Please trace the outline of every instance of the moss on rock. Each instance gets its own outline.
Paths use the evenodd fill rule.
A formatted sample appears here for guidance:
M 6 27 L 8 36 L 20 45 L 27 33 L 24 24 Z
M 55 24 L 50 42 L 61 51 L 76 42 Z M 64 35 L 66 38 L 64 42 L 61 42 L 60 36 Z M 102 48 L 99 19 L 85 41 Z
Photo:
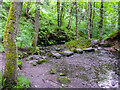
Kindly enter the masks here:
M 58 79 L 60 83 L 65 84 L 72 82 L 71 81 L 69 78 L 65 77 L 60 77 L 59 75 Z
M 51 67 L 50 74 L 56 74 L 56 70 L 52 68 Z
M 45 59 L 41 59 L 40 61 L 39 59 L 37 63 L 39 64 L 46 63 L 48 61 Z

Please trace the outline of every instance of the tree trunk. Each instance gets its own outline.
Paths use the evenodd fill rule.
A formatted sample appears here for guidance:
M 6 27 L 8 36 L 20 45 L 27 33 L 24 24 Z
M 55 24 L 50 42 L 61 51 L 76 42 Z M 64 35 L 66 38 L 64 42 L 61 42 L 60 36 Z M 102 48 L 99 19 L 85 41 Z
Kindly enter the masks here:
M 2 1 L 4 0 L 0 0 L 0 5 L 2 5 Z
M 78 40 L 78 10 L 77 1 L 75 1 L 76 9 L 76 40 Z
M 88 5 L 88 39 L 92 38 L 91 37 L 90 30 L 91 32 L 91 0 L 89 0 Z
M 63 13 L 65 4 L 66 3 L 62 2 L 62 5 L 60 17 L 60 26 L 62 26 L 62 25 Z
M 35 32 L 33 41 L 32 45 L 34 49 L 34 54 L 36 52 L 36 48 L 38 39 L 39 27 L 39 22 L 40 10 L 40 0 L 37 0 L 36 5 L 35 18 Z
M 92 31 L 94 31 L 94 24 L 95 12 L 95 3 L 94 1 L 93 9 L 93 13 L 92 24 Z
M 3 78 L 4 81 L 5 79 L 5 85 L 7 85 L 3 87 L 11 87 L 11 86 L 16 84 L 17 82 L 17 53 L 16 38 L 16 33 L 18 21 L 18 14 L 19 10 L 18 12 L 18 7 L 20 3 L 12 2 L 10 8 L 7 21 L 6 23 L 4 35 L 4 40 L 5 56 L 5 68 Z
M 58 22 L 58 26 L 60 26 L 60 2 L 61 1 L 57 0 L 57 16 Z
M 28 11 L 29 13 L 29 8 L 31 0 L 29 0 L 26 8 L 26 15 L 29 16 Z
M 73 11 L 74 4 L 73 3 L 70 11 L 70 18 L 69 19 L 67 28 L 70 29 L 72 27 L 70 26 L 72 17 L 71 15 Z
M 101 17 L 99 29 L 100 29 L 100 39 L 102 39 L 102 33 L 103 21 L 103 0 L 101 0 L 101 4 L 100 13 L 100 17 Z

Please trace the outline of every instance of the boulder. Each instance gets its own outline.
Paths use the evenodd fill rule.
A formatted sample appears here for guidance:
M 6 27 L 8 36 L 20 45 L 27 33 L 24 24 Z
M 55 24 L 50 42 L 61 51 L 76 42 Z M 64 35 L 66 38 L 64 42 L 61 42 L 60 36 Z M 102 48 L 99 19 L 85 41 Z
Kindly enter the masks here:
M 36 62 L 32 62 L 32 65 L 35 66 L 38 64 Z
M 75 51 L 73 52 L 78 53 L 83 53 L 83 50 L 79 48 L 73 50 Z
M 57 52 L 51 52 L 51 56 L 55 57 L 56 59 L 60 59 L 61 57 L 61 55 Z
M 91 46 L 93 47 L 97 47 L 99 43 L 99 40 L 98 39 L 95 39 L 91 40 Z
M 37 60 L 33 60 L 28 62 L 30 63 L 28 64 L 36 63 L 39 61 Z
M 60 51 L 61 49 L 62 48 L 57 48 L 59 47 L 55 48 L 56 51 Z
M 85 49 L 82 51 L 89 52 L 95 51 L 95 49 L 91 47 Z
M 74 54 L 72 51 L 63 51 L 62 54 L 64 56 L 70 56 Z

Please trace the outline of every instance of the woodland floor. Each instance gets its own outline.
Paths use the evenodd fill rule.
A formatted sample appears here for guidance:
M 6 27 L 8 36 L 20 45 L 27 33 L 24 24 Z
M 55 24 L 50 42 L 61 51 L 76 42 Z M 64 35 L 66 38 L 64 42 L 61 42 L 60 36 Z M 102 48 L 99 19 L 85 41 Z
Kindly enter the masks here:
M 20 74 L 22 74 L 29 78 L 31 83 L 31 87 L 34 88 L 34 87 L 39 88 L 59 88 L 63 86 L 63 87 L 72 88 L 116 88 L 120 85 L 117 84 L 119 83 L 118 76 L 116 73 L 117 68 L 116 66 L 118 62 L 119 58 L 117 55 L 105 50 L 105 49 L 101 48 L 103 49 L 93 52 L 89 52 L 81 54 L 75 54 L 71 56 L 67 57 L 63 57 L 60 59 L 53 58 L 46 56 L 48 61 L 47 63 L 39 64 L 41 65 L 34 66 L 30 63 L 31 61 L 32 60 L 25 61 L 27 60 L 24 59 L 22 63 L 22 69 L 20 70 Z M 62 84 L 58 81 L 59 73 L 61 72 L 66 74 L 66 76 L 60 76 L 63 77 L 68 77 L 71 81 L 71 83 L 67 84 Z M 50 74 L 50 69 L 53 68 L 58 72 L 55 74 Z M 1 52 L 0 55 L 0 59 L 3 57 L 4 57 Z M 0 61 L 0 65 L 1 63 L 1 59 Z

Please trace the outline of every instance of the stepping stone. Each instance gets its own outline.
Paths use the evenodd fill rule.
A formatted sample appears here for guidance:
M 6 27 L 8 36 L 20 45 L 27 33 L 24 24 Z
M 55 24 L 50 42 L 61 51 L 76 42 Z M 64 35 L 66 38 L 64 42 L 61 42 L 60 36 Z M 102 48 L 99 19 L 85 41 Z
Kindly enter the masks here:
M 34 60 L 32 61 L 27 62 L 30 64 L 39 62 L 37 61 L 39 60 Z
M 39 60 L 40 59 L 39 55 L 32 55 L 27 58 L 30 60 Z
M 56 51 L 60 51 L 62 49 L 60 48 L 55 48 Z
M 83 50 L 79 48 L 78 48 L 73 51 L 76 53 L 81 53 L 79 54 L 83 53 Z
M 85 49 L 82 51 L 89 52 L 95 51 L 95 49 L 91 47 Z
M 64 56 L 70 56 L 74 54 L 72 51 L 63 51 L 62 54 Z
M 61 55 L 57 52 L 51 52 L 51 55 L 57 59 L 60 59 L 61 57 Z

